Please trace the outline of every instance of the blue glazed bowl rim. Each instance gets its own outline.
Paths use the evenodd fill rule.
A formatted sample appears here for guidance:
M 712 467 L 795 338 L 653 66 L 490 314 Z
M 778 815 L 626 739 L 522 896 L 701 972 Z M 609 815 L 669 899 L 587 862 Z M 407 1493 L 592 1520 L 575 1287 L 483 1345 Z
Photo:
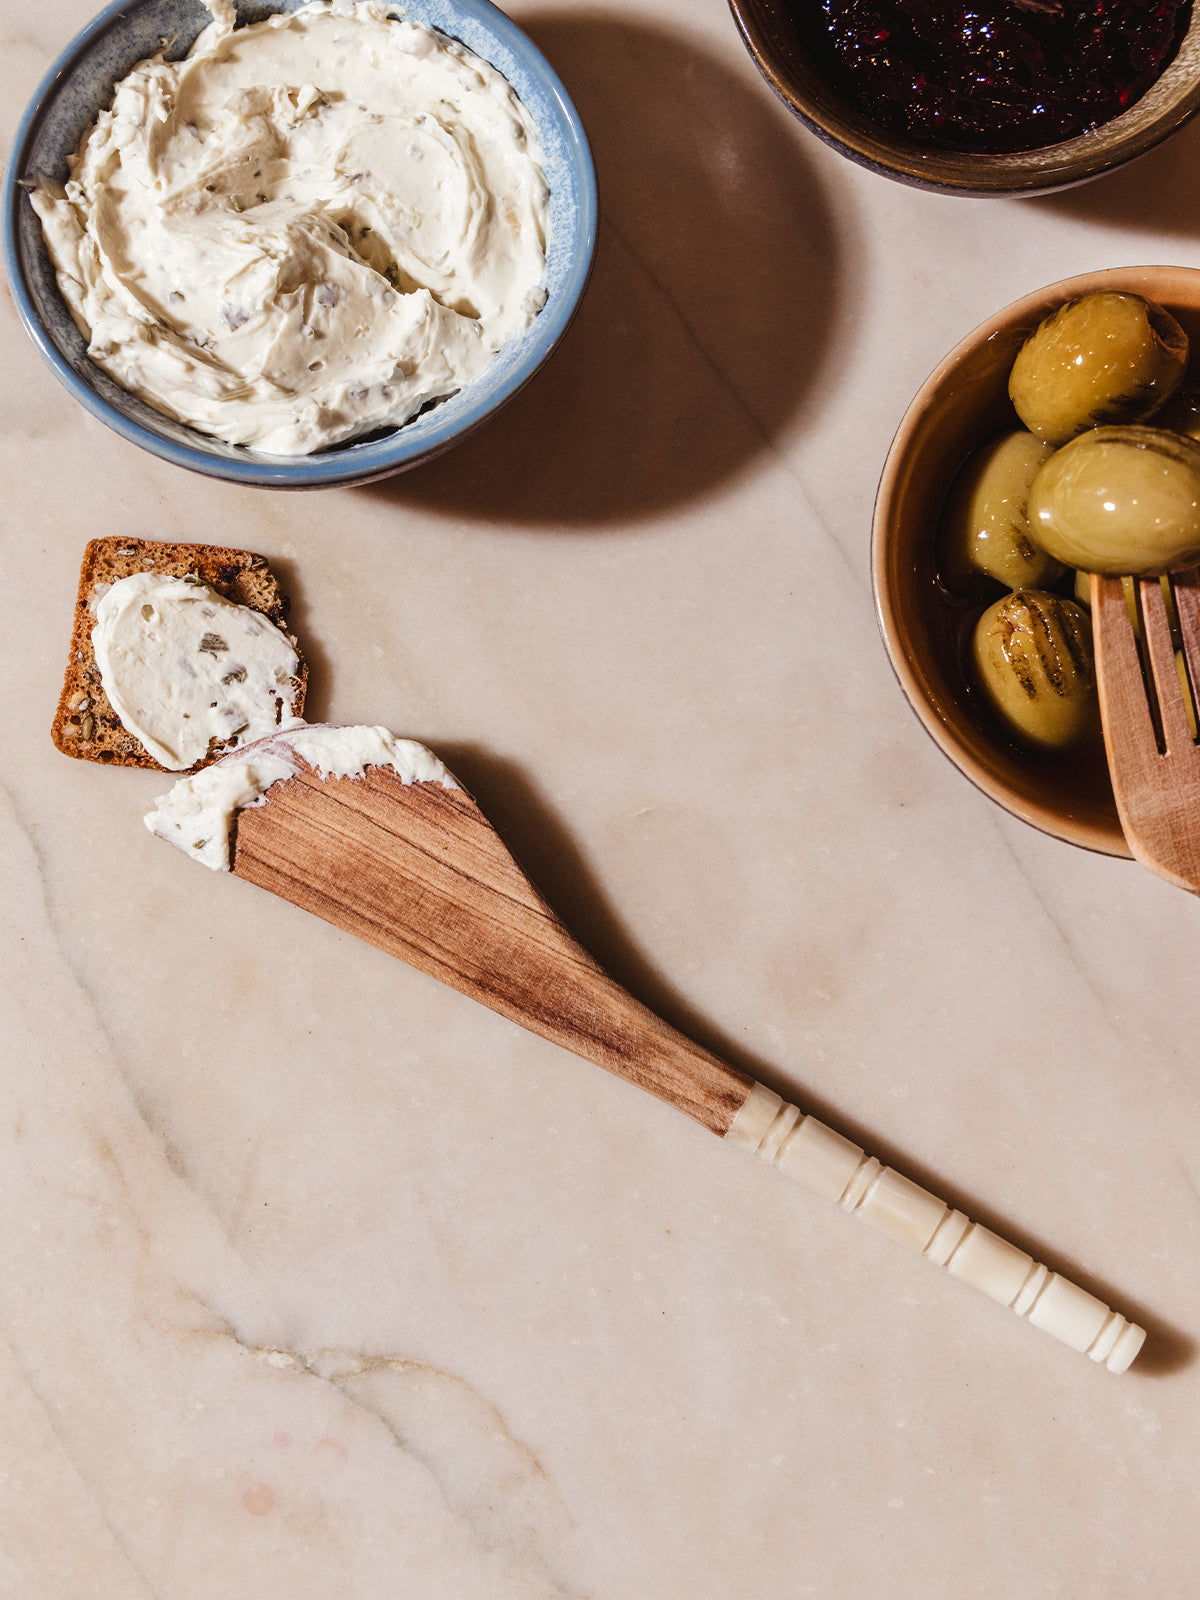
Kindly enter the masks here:
M 458 444 L 518 393 L 553 353 L 573 318 L 590 274 L 596 246 L 598 203 L 594 163 L 582 123 L 558 75 L 531 39 L 490 0 L 448 0 L 457 16 L 485 30 L 539 92 L 537 106 L 530 104 L 529 85 L 517 84 L 513 70 L 505 73 L 539 124 L 545 154 L 545 126 L 540 115 L 542 103 L 549 105 L 570 166 L 574 199 L 568 263 L 547 303 L 527 331 L 473 384 L 384 437 L 304 457 L 279 457 L 226 446 L 214 440 L 212 449 L 181 443 L 144 426 L 104 400 L 67 360 L 45 326 L 26 281 L 19 240 L 20 208 L 28 200 L 22 180 L 32 145 L 58 87 L 108 29 L 142 0 L 113 0 L 72 39 L 42 79 L 19 122 L 3 176 L 2 217 L 4 267 L 17 312 L 43 359 L 80 404 L 121 436 L 172 464 L 228 481 L 264 487 L 312 488 L 365 483 L 419 464 Z M 395 0 L 392 10 L 436 28 L 425 13 L 440 8 L 435 0 Z M 491 61 L 493 52 L 463 40 L 476 53 Z M 552 233 L 547 264 L 557 247 Z M 299 8 L 285 0 L 281 11 Z

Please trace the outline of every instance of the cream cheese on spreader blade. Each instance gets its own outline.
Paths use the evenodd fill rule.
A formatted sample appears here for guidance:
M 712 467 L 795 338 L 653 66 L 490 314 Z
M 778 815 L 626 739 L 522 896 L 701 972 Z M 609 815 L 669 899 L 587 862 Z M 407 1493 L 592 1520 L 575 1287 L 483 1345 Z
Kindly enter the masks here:
M 260 742 L 179 783 L 146 821 L 153 831 L 218 869 L 222 866 L 445 982 L 508 1018 L 653 1093 L 731 1142 L 752 1150 L 809 1188 L 1116 1373 L 1126 1370 L 1143 1344 L 1145 1331 L 1084 1290 L 863 1151 L 860 1147 L 681 1035 L 621 988 L 582 948 L 537 893 L 474 801 L 429 750 L 382 729 L 308 726 Z

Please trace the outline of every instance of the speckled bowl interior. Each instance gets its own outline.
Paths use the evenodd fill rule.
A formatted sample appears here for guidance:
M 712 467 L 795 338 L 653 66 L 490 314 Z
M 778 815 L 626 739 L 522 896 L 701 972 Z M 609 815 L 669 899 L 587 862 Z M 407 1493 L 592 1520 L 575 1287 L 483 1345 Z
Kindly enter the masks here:
M 1088 758 L 1051 760 L 1026 754 L 1009 743 L 975 704 L 961 667 L 962 638 L 974 614 L 955 614 L 936 585 L 935 537 L 949 486 L 966 458 L 990 437 L 1017 424 L 1007 396 L 1008 374 L 1018 347 L 1050 308 L 1070 297 L 1099 290 L 1125 289 L 1159 302 L 1176 315 L 1192 342 L 1193 369 L 1200 358 L 1200 270 L 1175 267 L 1132 267 L 1082 275 L 1047 286 L 1006 308 L 963 340 L 928 378 L 905 413 L 888 455 L 879 486 L 873 524 L 872 569 L 877 611 L 885 645 L 904 694 L 929 733 L 964 775 L 1008 811 L 1044 831 L 1076 845 L 1119 856 L 1131 855 L 1121 829 L 1102 751 Z
M 69 158 L 97 113 L 111 101 L 114 84 L 138 62 L 163 50 L 169 59 L 182 56 L 211 17 L 199 0 L 120 0 L 100 14 L 68 47 L 39 87 L 18 130 L 4 179 L 3 218 L 6 272 L 20 316 L 46 361 L 80 403 L 120 434 L 168 461 L 212 476 L 265 487 L 298 488 L 364 483 L 413 466 L 458 443 L 517 393 L 542 365 L 564 335 L 584 290 L 594 254 L 597 210 L 594 170 L 584 130 L 559 78 L 529 39 L 488 0 L 405 0 L 403 15 L 453 36 L 494 66 L 509 80 L 538 125 L 551 196 L 548 225 L 547 296 L 545 307 L 524 336 L 509 343 L 481 379 L 387 435 L 301 458 L 272 456 L 219 442 L 168 418 L 133 397 L 93 365 L 61 295 L 27 191 L 40 176 L 65 181 Z M 303 0 L 236 0 L 240 25 L 299 7 Z
M 782 101 L 823 140 L 860 165 L 910 185 L 960 195 L 1032 194 L 1080 183 L 1123 164 L 1148 151 L 1187 121 L 1200 107 L 1200 7 L 1193 16 L 1176 57 L 1156 83 L 1129 110 L 1098 129 L 1052 146 L 1020 153 L 988 155 L 938 151 L 877 126 L 837 93 L 805 46 L 794 16 L 806 0 L 730 0 L 730 6 L 745 44 L 764 77 Z

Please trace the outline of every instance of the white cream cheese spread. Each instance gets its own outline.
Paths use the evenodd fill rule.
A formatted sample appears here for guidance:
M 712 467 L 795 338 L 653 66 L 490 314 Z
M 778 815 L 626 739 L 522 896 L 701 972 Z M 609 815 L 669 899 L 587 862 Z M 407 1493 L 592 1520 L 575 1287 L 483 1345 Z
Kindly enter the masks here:
M 229 837 L 234 815 L 239 809 L 262 804 L 272 784 L 297 774 L 305 764 L 323 777 L 362 777 L 368 766 L 387 766 L 396 771 L 404 783 L 436 782 L 452 790 L 459 786 L 437 757 L 416 741 L 398 738 L 384 727 L 300 724 L 227 756 L 194 776 L 179 781 L 144 819 L 151 832 L 172 843 L 213 870 L 230 870 Z
M 162 766 L 181 772 L 208 755 L 211 743 L 236 747 L 261 738 L 293 720 L 300 662 L 293 642 L 261 613 L 226 599 L 198 578 L 167 577 L 148 572 L 124 577 L 110 586 L 96 604 L 92 642 L 105 693 L 122 724 Z
M 231 0 L 204 0 L 214 17 L 183 61 L 145 60 L 125 78 L 73 157 L 65 190 L 43 183 L 32 197 L 65 299 L 97 365 L 152 406 L 219 439 L 276 454 L 302 454 L 403 421 L 479 377 L 503 345 L 528 327 L 542 306 L 548 192 L 534 123 L 503 76 L 455 40 L 397 17 L 389 5 L 325 0 L 237 30 Z

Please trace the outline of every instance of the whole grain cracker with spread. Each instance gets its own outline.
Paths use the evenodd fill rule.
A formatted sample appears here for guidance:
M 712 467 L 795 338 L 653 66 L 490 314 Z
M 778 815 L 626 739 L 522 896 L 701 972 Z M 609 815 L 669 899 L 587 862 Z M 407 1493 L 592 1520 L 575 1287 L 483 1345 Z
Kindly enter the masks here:
M 256 611 L 282 631 L 297 652 L 299 669 L 284 692 L 283 717 L 302 717 L 307 683 L 307 666 L 286 623 L 289 602 L 263 556 L 234 548 L 202 544 L 161 542 L 114 536 L 89 542 L 82 562 L 68 659 L 62 692 L 51 730 L 53 742 L 62 753 L 80 759 L 167 771 L 122 724 L 106 695 L 92 642 L 96 605 L 118 580 L 145 572 L 168 578 L 198 578 L 226 599 Z M 186 770 L 195 771 L 211 763 L 231 746 L 214 742 L 205 757 Z

